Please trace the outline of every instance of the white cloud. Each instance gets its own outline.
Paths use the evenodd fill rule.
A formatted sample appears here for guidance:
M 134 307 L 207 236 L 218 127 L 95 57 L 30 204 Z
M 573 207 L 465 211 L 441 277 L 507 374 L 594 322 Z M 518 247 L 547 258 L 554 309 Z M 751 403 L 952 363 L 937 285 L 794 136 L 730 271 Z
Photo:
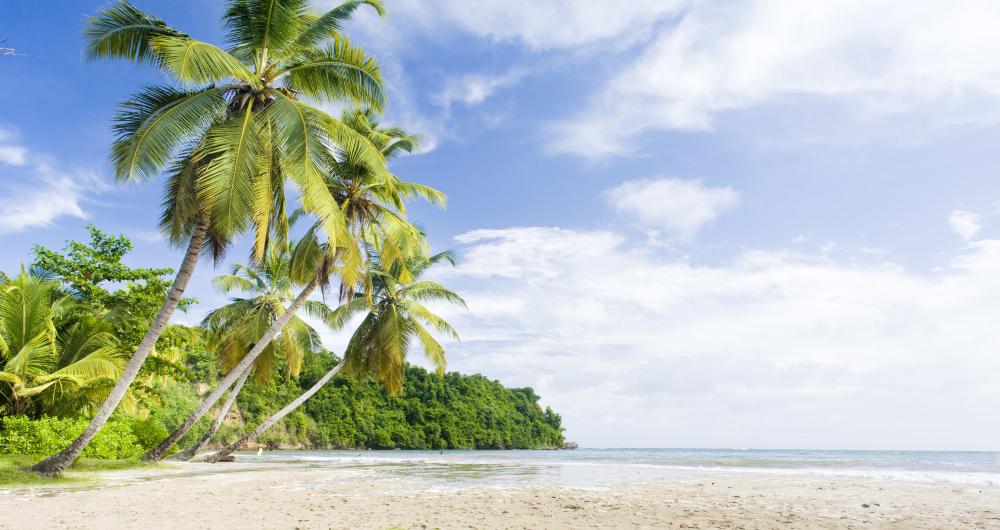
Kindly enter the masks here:
M 719 113 L 768 104 L 791 104 L 798 98 L 818 97 L 844 104 L 869 117 L 917 113 L 926 116 L 926 127 L 999 121 L 1000 112 L 983 112 L 984 100 L 994 107 L 1000 92 L 1000 66 L 986 50 L 1000 49 L 1000 3 L 989 1 L 942 3 L 929 0 L 907 3 L 904 9 L 894 0 L 856 0 L 820 3 L 791 0 L 762 0 L 737 3 L 711 1 L 695 2 L 674 27 L 662 27 L 651 44 L 599 91 L 581 113 L 555 125 L 551 150 L 591 157 L 625 154 L 638 150 L 633 141 L 645 131 L 671 129 L 708 130 Z
M 676 446 L 987 448 L 1000 434 L 995 422 L 983 422 L 1000 398 L 1000 358 L 994 353 L 1000 331 L 994 324 L 1000 298 L 1000 241 L 978 240 L 934 277 L 915 274 L 873 255 L 870 262 L 838 262 L 823 254 L 750 250 L 724 264 L 702 265 L 663 257 L 646 245 L 633 245 L 617 233 L 534 227 L 473 231 L 456 238 L 463 247 L 459 269 L 436 274 L 469 300 L 470 312 L 440 308 L 460 331 L 464 342 L 448 345 L 451 368 L 500 378 L 506 385 L 531 385 L 564 416 L 569 437 L 587 445 Z
M 0 145 L 0 163 L 13 166 L 23 166 L 27 161 L 27 151 L 24 147 L 13 145 Z
M 467 106 L 473 106 L 481 103 L 499 90 L 515 85 L 524 77 L 526 71 L 519 69 L 513 69 L 502 74 L 496 75 L 467 74 L 447 79 L 438 102 L 447 109 L 453 102 L 460 102 Z
M 57 219 L 64 216 L 86 219 L 88 215 L 82 206 L 88 195 L 102 191 L 108 187 L 94 174 L 57 170 L 48 158 L 33 152 L 23 145 L 16 144 L 17 136 L 13 130 L 0 128 L 0 163 L 13 167 L 0 172 L 0 192 L 4 198 L 0 202 L 0 234 L 22 231 L 29 228 L 50 226 Z
M 85 175 L 59 175 L 44 167 L 36 167 L 35 182 L 30 186 L 7 186 L 5 191 L 6 199 L 0 202 L 0 234 L 22 231 L 29 228 L 50 226 L 57 219 L 64 216 L 87 219 L 88 215 L 82 206 L 88 193 L 103 186 L 96 177 Z
M 739 198 L 738 192 L 729 187 L 709 187 L 696 180 L 685 180 L 670 178 L 625 181 L 617 187 L 607 192 L 608 201 L 618 211 L 632 217 L 647 227 L 663 229 L 682 239 L 690 239 L 702 226 L 715 220 L 721 212 L 736 205 Z
M 953 210 L 948 217 L 948 222 L 952 231 L 967 241 L 971 240 L 980 230 L 981 226 L 978 215 L 974 213 L 962 210 Z
M 414 31 L 435 35 L 457 30 L 499 42 L 509 42 L 524 45 L 534 50 L 562 49 L 597 44 L 626 46 L 646 37 L 654 25 L 665 18 L 676 15 L 689 1 L 675 1 L 621 0 L 612 7 L 598 0 L 481 0 L 474 2 L 463 0 L 437 0 L 431 3 L 420 0 L 397 0 L 388 6 L 389 12 L 385 21 L 373 21 L 374 17 L 366 10 L 358 17 L 365 28 L 389 39 Z M 332 6 L 335 2 L 326 2 L 325 6 Z

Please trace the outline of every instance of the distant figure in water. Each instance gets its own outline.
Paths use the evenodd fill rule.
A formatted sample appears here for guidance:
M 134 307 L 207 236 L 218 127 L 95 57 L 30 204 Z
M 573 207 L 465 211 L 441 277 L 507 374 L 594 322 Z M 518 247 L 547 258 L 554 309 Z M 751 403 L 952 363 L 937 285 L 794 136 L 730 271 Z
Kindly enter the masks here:
M 257 453 L 257 455 L 258 457 L 262 455 L 263 451 L 263 448 L 261 447 L 259 447 Z

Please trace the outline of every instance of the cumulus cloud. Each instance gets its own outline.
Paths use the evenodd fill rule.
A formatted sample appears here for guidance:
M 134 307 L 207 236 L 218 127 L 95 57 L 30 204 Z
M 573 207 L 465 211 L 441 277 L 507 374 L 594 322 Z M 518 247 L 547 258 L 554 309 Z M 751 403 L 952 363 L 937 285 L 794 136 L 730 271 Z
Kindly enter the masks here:
M 995 102 L 1000 93 L 1000 65 L 982 50 L 1000 49 L 1000 34 L 994 30 L 1000 22 L 1000 4 L 986 0 L 948 4 L 926 0 L 908 3 L 905 8 L 890 0 L 815 3 L 789 0 L 732 3 L 712 0 L 693 3 L 676 25 L 660 28 L 654 40 L 636 58 L 609 81 L 579 114 L 555 125 L 551 149 L 591 157 L 626 154 L 637 150 L 632 141 L 645 131 L 672 129 L 702 130 L 711 128 L 715 117 L 722 112 L 815 97 L 841 103 L 870 117 L 913 112 L 928 114 L 929 128 L 959 123 L 1000 120 L 1000 113 L 982 113 L 983 101 Z
M 979 216 L 974 213 L 962 210 L 954 210 L 949 214 L 948 221 L 950 227 L 952 231 L 967 241 L 972 239 L 981 229 L 981 225 L 979 222 Z
M 440 308 L 462 333 L 463 342 L 448 345 L 452 369 L 481 372 L 511 385 L 531 385 L 565 416 L 569 436 L 587 445 L 689 446 L 906 447 L 982 447 L 1000 434 L 996 426 L 983 421 L 999 398 L 1000 359 L 994 354 L 1000 331 L 993 323 L 1000 294 L 1000 241 L 980 240 L 946 263 L 939 275 L 923 276 L 874 256 L 870 262 L 839 262 L 826 255 L 780 250 L 748 250 L 722 264 L 697 264 L 663 256 L 644 244 L 634 244 L 615 232 L 528 227 L 472 231 L 456 238 L 462 249 L 459 269 L 436 272 L 469 301 L 469 312 Z
M 616 210 L 633 218 L 646 227 L 653 229 L 664 229 L 680 239 L 691 239 L 701 227 L 717 218 L 721 212 L 738 204 L 739 193 L 730 187 L 709 187 L 696 180 L 684 180 L 672 178 L 628 180 L 607 192 L 608 201 Z

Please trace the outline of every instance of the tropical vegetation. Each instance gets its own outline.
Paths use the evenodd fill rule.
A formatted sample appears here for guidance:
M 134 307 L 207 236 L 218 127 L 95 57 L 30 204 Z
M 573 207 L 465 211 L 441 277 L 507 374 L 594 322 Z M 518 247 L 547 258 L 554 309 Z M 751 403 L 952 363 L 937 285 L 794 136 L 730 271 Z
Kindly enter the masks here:
M 60 252 L 37 246 L 31 268 L 0 278 L 0 453 L 50 454 L 31 468 L 41 475 L 58 475 L 80 456 L 133 458 L 152 463 L 171 454 L 189 459 L 207 444 L 222 445 L 213 461 L 255 441 L 316 447 L 557 447 L 561 441 L 560 419 L 529 389 L 511 390 L 482 378 L 446 374 L 445 348 L 436 337 L 460 338 L 450 324 L 431 310 L 437 304 L 465 305 L 459 295 L 422 275 L 436 265 L 454 260 L 450 252 L 432 254 L 426 235 L 407 218 L 407 202 L 418 199 L 444 207 L 443 192 L 399 177 L 389 168 L 393 159 L 419 149 L 419 136 L 379 123 L 387 103 L 378 62 L 344 36 L 343 25 L 361 7 L 385 14 L 381 0 L 347 0 L 323 12 L 313 12 L 307 0 L 226 0 L 223 18 L 224 42 L 220 47 L 198 39 L 121 0 L 88 19 L 84 35 L 89 60 L 122 60 L 153 67 L 163 75 L 165 83 L 141 88 L 122 104 L 114 117 L 111 162 L 118 181 L 144 183 L 162 176 L 166 182 L 159 225 L 168 243 L 186 249 L 178 270 L 133 268 L 123 263 L 132 243 L 90 227 L 90 243 L 71 242 Z M 215 287 L 234 296 L 195 327 L 170 324 L 174 314 L 198 303 L 183 295 L 202 254 L 220 261 L 244 234 L 250 241 L 249 261 L 214 279 Z M 357 325 L 339 358 L 323 346 L 317 324 L 335 331 Z M 435 371 L 430 373 L 406 364 L 411 348 L 420 348 Z M 321 106 L 332 102 L 346 109 L 336 118 Z

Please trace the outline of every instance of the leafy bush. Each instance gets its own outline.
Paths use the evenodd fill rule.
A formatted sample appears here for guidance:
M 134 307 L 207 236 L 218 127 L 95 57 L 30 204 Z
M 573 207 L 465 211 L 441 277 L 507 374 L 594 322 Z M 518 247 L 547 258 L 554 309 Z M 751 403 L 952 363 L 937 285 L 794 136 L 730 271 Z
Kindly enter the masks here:
M 146 448 L 153 447 L 169 435 L 169 431 L 162 421 L 151 417 L 144 419 L 134 419 L 131 424 L 132 431 L 141 447 Z
M 0 418 L 0 454 L 52 455 L 66 447 L 85 430 L 89 422 L 85 419 L 79 419 L 44 417 L 35 421 L 23 416 Z M 125 420 L 115 420 L 107 423 L 82 453 L 82 457 L 102 459 L 125 459 L 137 457 L 144 451 L 132 429 L 132 422 Z

